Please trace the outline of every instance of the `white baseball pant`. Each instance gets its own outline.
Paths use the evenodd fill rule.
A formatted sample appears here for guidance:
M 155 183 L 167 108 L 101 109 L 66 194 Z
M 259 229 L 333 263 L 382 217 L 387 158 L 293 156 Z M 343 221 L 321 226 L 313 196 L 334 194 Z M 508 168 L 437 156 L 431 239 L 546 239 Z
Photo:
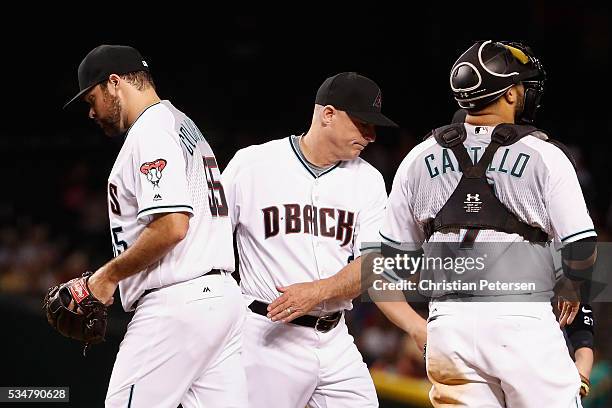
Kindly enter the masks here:
M 235 280 L 227 272 L 220 275 L 208 275 L 154 291 L 141 299 L 119 350 L 111 377 L 106 399 L 106 407 L 126 408 L 178 407 L 179 402 L 185 408 L 207 407 L 232 408 L 247 408 L 246 378 L 241 360 L 241 339 L 246 312 L 240 290 Z
M 273 321 L 249 310 L 245 326 L 243 352 L 249 392 L 249 403 L 251 408 L 302 408 L 306 406 L 313 408 L 353 408 L 378 407 L 376 392 L 368 369 L 354 343 L 353 337 L 349 333 L 343 317 L 335 328 L 325 334 L 313 328 Z
M 580 380 L 578 372 L 570 356 L 561 330 L 548 302 L 471 302 L 447 301 L 430 303 L 430 314 L 427 327 L 427 342 L 426 355 L 428 376 L 433 385 L 430 392 L 430 399 L 434 407 L 525 408 L 541 407 L 570 408 L 581 407 L 579 394 Z

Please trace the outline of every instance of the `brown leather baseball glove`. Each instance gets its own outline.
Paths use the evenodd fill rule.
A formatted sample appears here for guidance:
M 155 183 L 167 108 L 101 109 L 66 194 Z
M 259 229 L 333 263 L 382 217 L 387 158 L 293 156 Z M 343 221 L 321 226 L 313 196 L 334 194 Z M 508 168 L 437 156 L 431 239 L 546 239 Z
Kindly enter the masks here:
M 45 310 L 49 324 L 61 334 L 67 337 L 86 342 L 86 349 L 89 344 L 102 342 L 105 336 L 108 314 L 107 306 L 94 297 L 86 283 L 93 272 L 85 272 L 82 277 L 76 278 L 49 289 L 44 299 L 43 306 Z

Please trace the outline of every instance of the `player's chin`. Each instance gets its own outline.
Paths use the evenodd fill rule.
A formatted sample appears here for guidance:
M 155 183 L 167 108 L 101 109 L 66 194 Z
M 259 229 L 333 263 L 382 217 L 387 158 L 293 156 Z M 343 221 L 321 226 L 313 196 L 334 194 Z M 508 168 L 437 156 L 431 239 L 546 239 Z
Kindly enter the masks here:
M 358 157 L 365 148 L 365 146 L 357 143 L 353 143 L 351 151 L 352 157 L 353 158 L 354 158 Z
M 361 153 L 361 150 L 356 149 L 352 149 L 346 153 L 342 159 L 342 160 L 346 161 L 355 159 L 359 157 Z

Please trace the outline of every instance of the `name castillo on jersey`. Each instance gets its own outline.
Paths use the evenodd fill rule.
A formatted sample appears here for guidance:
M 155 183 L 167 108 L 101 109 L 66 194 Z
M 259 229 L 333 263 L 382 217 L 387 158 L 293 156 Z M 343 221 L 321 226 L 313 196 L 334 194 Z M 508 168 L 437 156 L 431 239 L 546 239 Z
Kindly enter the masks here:
M 516 149 L 505 148 L 499 150 L 504 152 L 500 158 L 496 155 L 494 159 L 489 165 L 487 171 L 492 172 L 504 173 L 521 178 L 532 155 L 522 152 L 517 152 Z M 442 148 L 440 153 L 436 152 L 428 154 L 423 158 L 430 177 L 433 178 L 451 171 L 454 172 L 461 172 L 461 169 L 450 149 Z M 478 163 L 481 156 L 481 152 L 485 149 L 481 146 L 473 146 L 466 149 L 473 163 Z
M 340 242 L 341 248 L 352 242 L 354 229 L 355 213 L 350 211 L 334 208 L 318 208 L 309 204 L 303 205 L 292 203 L 276 206 L 270 206 L 262 209 L 265 239 L 273 238 L 280 233 L 289 234 L 302 233 L 331 238 Z

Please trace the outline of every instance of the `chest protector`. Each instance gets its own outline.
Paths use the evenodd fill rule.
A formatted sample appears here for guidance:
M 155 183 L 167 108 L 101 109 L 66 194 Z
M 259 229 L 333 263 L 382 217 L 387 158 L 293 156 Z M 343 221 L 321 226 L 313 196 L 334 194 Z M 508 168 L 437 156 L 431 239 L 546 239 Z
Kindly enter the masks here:
M 434 232 L 439 231 L 463 228 L 468 230 L 464 239 L 464 243 L 473 243 L 480 229 L 487 229 L 510 233 L 520 234 L 526 241 L 543 243 L 548 241 L 548 235 L 538 227 L 532 226 L 522 221 L 505 206 L 496 196 L 493 188 L 487 181 L 486 172 L 498 148 L 514 144 L 522 138 L 533 133 L 537 133 L 548 139 L 541 131 L 532 126 L 508 124 L 501 124 L 495 127 L 491 136 L 491 141 L 485 150 L 481 159 L 475 165 L 471 160 L 464 145 L 467 135 L 464 124 L 453 124 L 433 130 L 432 135 L 442 147 L 451 149 L 459 164 L 463 175 L 451 196 L 434 218 L 429 220 L 425 226 L 424 231 L 428 240 Z

